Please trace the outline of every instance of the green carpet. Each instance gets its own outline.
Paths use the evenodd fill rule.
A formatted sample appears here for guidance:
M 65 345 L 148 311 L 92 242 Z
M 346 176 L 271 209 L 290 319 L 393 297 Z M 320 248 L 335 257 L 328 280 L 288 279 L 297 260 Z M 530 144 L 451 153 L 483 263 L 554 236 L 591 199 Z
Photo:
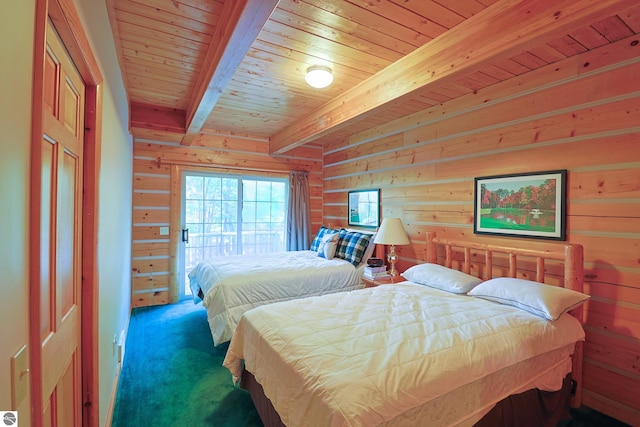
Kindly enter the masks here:
M 248 393 L 234 386 L 229 371 L 222 364 L 228 344 L 214 348 L 206 317 L 206 313 L 201 304 L 195 305 L 190 300 L 176 304 L 133 309 L 126 344 L 125 356 L 120 378 L 113 417 L 112 427 L 143 426 L 190 426 L 245 427 L 263 426 Z

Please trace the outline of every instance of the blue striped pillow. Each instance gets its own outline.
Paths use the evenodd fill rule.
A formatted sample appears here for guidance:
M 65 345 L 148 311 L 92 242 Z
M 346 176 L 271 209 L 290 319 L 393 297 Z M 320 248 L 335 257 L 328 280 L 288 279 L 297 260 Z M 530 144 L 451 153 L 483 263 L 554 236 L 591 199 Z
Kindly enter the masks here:
M 365 252 L 369 245 L 370 240 L 373 236 L 370 234 L 365 234 L 357 232 L 350 232 L 343 229 L 340 232 L 340 237 L 336 251 L 335 257 L 345 259 L 357 267 L 360 263 Z

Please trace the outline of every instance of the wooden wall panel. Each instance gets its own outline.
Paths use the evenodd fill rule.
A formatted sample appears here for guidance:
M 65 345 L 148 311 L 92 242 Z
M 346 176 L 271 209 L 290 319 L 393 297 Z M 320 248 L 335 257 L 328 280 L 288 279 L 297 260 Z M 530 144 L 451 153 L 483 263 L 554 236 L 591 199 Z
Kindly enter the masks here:
M 397 265 L 401 271 L 425 259 L 425 231 L 435 231 L 440 237 L 478 240 L 508 245 L 514 238 L 491 236 L 477 236 L 473 234 L 474 177 L 492 175 L 562 169 L 567 169 L 567 241 L 585 246 L 585 289 L 593 298 L 586 304 L 585 329 L 587 333 L 584 362 L 584 403 L 632 425 L 640 425 L 640 331 L 640 118 L 640 46 L 634 36 L 438 105 L 414 114 L 355 134 L 325 146 L 323 173 L 324 185 L 323 223 L 345 224 L 347 214 L 347 194 L 349 190 L 381 188 L 382 217 L 400 216 L 411 239 L 411 245 L 396 247 L 400 259 Z M 520 239 L 539 248 L 549 243 L 536 239 Z M 559 267 L 546 266 L 550 272 Z
M 133 210 L 132 219 L 134 224 L 153 223 L 162 223 L 164 224 L 169 222 L 169 209 L 152 209 L 148 208 L 137 208 Z
M 132 296 L 132 308 L 142 307 L 156 305 L 164 305 L 169 303 L 169 291 L 156 291 L 146 290 L 142 292 L 134 292 Z
M 585 348 L 585 356 L 597 363 L 608 365 L 615 369 L 627 372 L 636 375 L 640 374 L 640 365 L 638 362 L 638 354 L 640 354 L 640 344 L 630 341 L 617 339 L 598 331 L 591 330 L 587 332 L 587 338 Z
M 219 173 L 277 176 L 286 176 L 291 170 L 305 170 L 310 172 L 309 178 L 313 229 L 318 229 L 322 222 L 323 210 L 322 147 L 316 146 L 301 147 L 278 157 L 268 155 L 268 141 L 259 139 L 224 135 L 199 135 L 190 148 L 166 141 L 135 140 L 134 153 L 132 257 L 132 307 L 171 303 L 177 294 L 178 280 L 176 256 L 171 239 L 179 228 L 180 212 L 174 212 L 172 202 L 172 182 L 176 173 L 179 181 L 180 171 L 185 170 L 209 171 Z M 160 235 L 160 227 L 170 227 L 170 235 Z

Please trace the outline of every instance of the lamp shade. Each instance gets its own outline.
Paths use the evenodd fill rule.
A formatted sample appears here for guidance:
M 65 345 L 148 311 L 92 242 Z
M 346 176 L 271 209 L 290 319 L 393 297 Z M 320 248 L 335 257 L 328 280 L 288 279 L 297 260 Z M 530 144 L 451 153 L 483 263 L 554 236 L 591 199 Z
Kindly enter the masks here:
M 410 241 L 402 224 L 400 218 L 384 218 L 373 242 L 377 244 L 394 245 L 406 245 L 410 243 Z
M 323 88 L 329 86 L 333 81 L 333 77 L 332 73 L 331 68 L 324 66 L 312 66 L 307 69 L 307 73 L 305 77 L 306 82 L 311 86 L 315 88 Z

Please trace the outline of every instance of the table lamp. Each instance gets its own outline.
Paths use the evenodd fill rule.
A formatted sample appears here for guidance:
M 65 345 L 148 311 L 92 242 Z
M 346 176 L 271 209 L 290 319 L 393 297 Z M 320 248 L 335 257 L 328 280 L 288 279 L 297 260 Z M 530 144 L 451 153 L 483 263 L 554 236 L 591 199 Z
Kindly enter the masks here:
M 391 269 L 389 273 L 393 281 L 398 274 L 395 268 L 395 264 L 398 258 L 395 252 L 395 245 L 406 245 L 410 243 L 410 241 L 403 226 L 400 218 L 384 218 L 373 242 L 377 244 L 391 245 L 387 258 L 391 267 Z

